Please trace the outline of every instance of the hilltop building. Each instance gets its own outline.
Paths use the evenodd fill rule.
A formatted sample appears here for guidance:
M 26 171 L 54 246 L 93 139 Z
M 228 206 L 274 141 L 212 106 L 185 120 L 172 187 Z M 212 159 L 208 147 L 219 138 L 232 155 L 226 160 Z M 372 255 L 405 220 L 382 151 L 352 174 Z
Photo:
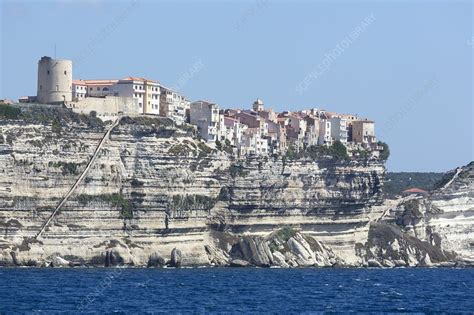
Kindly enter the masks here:
M 39 60 L 38 65 L 37 96 L 36 98 L 37 102 L 46 104 L 66 102 L 72 100 L 72 60 L 63 60 L 55 59 L 45 56 Z
M 190 106 L 190 102 L 182 95 L 177 92 L 163 86 L 161 86 L 161 90 L 160 107 L 159 114 L 160 116 L 172 118 L 177 124 L 181 124 L 185 123 L 189 114 Z
M 225 138 L 224 116 L 221 117 L 218 105 L 217 104 L 204 101 L 197 101 L 190 104 L 190 124 L 197 126 L 199 134 L 201 138 L 207 141 L 214 142 L 220 139 L 220 134 L 223 134 Z
M 45 56 L 38 61 L 38 84 L 37 95 L 19 98 L 19 103 L 38 103 L 63 105 L 72 110 L 84 114 L 93 114 L 104 120 L 113 119 L 120 115 L 157 115 L 170 118 L 178 125 L 189 123 L 197 127 L 200 137 L 211 145 L 235 153 L 239 156 L 254 155 L 285 154 L 290 147 L 299 152 L 311 146 L 331 146 L 337 140 L 357 156 L 362 148 L 370 152 L 370 156 L 376 156 L 382 148 L 377 144 L 374 122 L 367 119 L 360 119 L 355 115 L 331 112 L 322 109 L 312 108 L 292 112 L 288 111 L 278 112 L 266 107 L 262 99 L 257 98 L 248 109 L 237 108 L 221 110 L 217 104 L 204 101 L 190 102 L 185 96 L 150 79 L 130 76 L 120 79 L 90 80 L 73 80 L 72 61 L 55 59 Z

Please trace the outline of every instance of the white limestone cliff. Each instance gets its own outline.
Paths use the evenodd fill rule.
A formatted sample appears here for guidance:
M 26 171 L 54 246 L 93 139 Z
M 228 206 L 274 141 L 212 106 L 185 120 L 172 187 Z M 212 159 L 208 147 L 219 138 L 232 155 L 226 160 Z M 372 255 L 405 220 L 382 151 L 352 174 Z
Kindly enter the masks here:
M 280 158 L 250 158 L 238 160 L 197 140 L 193 128 L 173 126 L 169 119 L 147 117 L 125 118 L 113 130 L 84 179 L 36 240 L 35 235 L 83 171 L 106 129 L 94 119 L 60 110 L 53 114 L 59 121 L 50 121 L 51 112 L 39 110 L 28 118 L 1 121 L 0 150 L 0 264 L 7 265 L 86 265 L 109 266 L 120 264 L 140 266 L 187 265 L 243 265 L 294 267 L 301 266 L 362 266 L 378 255 L 367 250 L 373 243 L 369 236 L 374 234 L 374 223 L 387 213 L 390 202 L 382 203 L 383 163 L 376 161 L 338 161 L 332 159 L 285 161 Z M 409 258 L 437 263 L 436 257 L 426 257 L 425 252 L 416 249 L 421 245 L 417 242 L 411 250 L 417 252 Z M 450 244 L 463 233 L 460 225 L 442 244 Z M 430 217 L 434 231 L 442 231 L 442 225 L 436 223 L 439 217 Z M 431 201 L 435 207 L 442 207 L 443 197 Z M 391 224 L 395 217 L 390 215 L 387 222 Z

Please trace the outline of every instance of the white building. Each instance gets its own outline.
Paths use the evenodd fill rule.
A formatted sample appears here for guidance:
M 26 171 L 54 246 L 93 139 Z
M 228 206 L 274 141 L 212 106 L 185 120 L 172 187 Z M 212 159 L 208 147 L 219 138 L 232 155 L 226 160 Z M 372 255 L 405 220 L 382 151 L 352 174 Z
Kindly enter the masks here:
M 241 143 L 242 138 L 242 134 L 245 129 L 247 129 L 247 126 L 242 124 L 236 119 L 229 117 L 222 116 L 224 117 L 225 135 L 225 139 L 229 140 L 230 144 L 233 146 L 239 147 Z
M 168 88 L 161 86 L 160 111 L 160 116 L 169 117 L 175 120 L 177 124 L 181 124 L 186 122 L 190 106 L 190 102 L 182 95 Z
M 197 101 L 190 104 L 190 124 L 198 126 L 198 131 L 202 139 L 213 142 L 219 139 L 219 136 L 222 131 L 218 129 L 225 129 L 223 125 L 224 118 L 221 119 L 218 105 L 204 101 Z
M 85 98 L 86 97 L 87 97 L 88 88 L 86 83 L 82 80 L 73 80 L 72 83 L 72 99 L 73 101 L 77 101 Z
M 260 128 L 248 128 L 243 131 L 242 136 L 241 145 L 240 143 L 239 151 L 240 155 L 251 155 L 253 154 L 258 155 L 269 155 L 269 150 L 268 143 L 267 139 L 261 137 Z
M 344 144 L 348 142 L 348 128 L 347 121 L 345 118 L 339 117 L 333 117 L 328 119 L 328 120 L 331 124 L 331 135 L 334 140 L 338 140 L 342 143 L 344 143 Z
M 78 84 L 86 84 L 87 88 L 87 93 L 86 97 L 100 97 L 111 96 L 115 95 L 114 89 L 115 85 L 118 81 L 119 80 L 78 80 Z M 73 85 L 76 86 L 75 82 Z
M 160 108 L 160 85 L 155 81 L 142 78 L 132 77 L 128 77 L 120 80 L 74 80 L 72 85 L 73 95 L 72 100 L 77 101 L 89 97 L 104 98 L 102 97 L 113 96 L 133 99 L 140 109 L 140 113 L 145 114 L 153 114 L 158 115 Z
M 127 97 L 131 97 L 137 100 L 139 106 L 142 110 L 142 114 L 150 114 L 159 115 L 160 107 L 160 87 L 159 83 L 155 81 L 142 78 L 134 77 L 127 77 L 118 81 L 114 86 L 114 91 L 116 96 Z
M 331 122 L 325 119 L 321 119 L 320 121 L 319 119 L 319 130 L 318 145 L 325 145 L 323 144 L 331 145 L 332 143 L 331 130 Z

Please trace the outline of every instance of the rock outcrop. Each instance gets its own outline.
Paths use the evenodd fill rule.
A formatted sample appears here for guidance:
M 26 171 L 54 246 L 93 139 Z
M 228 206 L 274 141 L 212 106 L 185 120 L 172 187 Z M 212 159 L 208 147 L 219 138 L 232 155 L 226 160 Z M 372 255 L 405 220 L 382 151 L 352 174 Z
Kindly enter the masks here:
M 373 222 L 384 218 L 380 224 L 396 224 L 399 211 L 389 211 L 387 204 L 383 203 L 382 186 L 385 171 L 383 163 L 376 161 L 343 161 L 330 158 L 289 160 L 278 157 L 236 159 L 197 140 L 194 129 L 188 126 L 175 127 L 170 119 L 151 117 L 124 117 L 112 131 L 83 180 L 53 218 L 40 237 L 34 238 L 42 225 L 82 173 L 107 128 L 95 119 L 61 110 L 49 110 L 38 108 L 15 120 L 0 120 L 0 265 L 43 265 L 55 255 L 66 260 L 72 265 L 114 266 L 121 265 L 146 266 L 230 265 L 277 266 L 358 266 L 367 264 L 367 259 L 379 261 L 378 252 L 370 252 L 369 229 L 373 235 Z M 447 199 L 448 187 L 423 203 L 430 206 L 431 211 L 407 213 L 403 222 L 420 227 L 429 222 L 433 242 L 441 238 L 441 246 L 432 245 L 445 251 L 466 248 L 463 240 L 457 248 L 455 239 L 463 233 L 473 233 L 466 224 L 456 223 L 457 228 L 444 235 L 450 215 L 466 217 L 472 209 L 472 190 L 459 197 Z M 438 261 L 428 250 L 430 263 Z M 402 233 L 410 233 L 405 227 L 399 226 Z M 457 212 L 462 201 L 464 209 Z M 414 255 L 419 259 L 424 251 Z

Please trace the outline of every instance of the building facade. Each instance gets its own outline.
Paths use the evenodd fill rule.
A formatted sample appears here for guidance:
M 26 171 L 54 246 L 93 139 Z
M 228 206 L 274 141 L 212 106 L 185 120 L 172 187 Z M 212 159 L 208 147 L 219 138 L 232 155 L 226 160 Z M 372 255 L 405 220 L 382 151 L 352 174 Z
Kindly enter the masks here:
M 198 127 L 198 131 L 201 138 L 207 141 L 214 142 L 219 139 L 220 132 L 219 129 L 224 126 L 221 126 L 221 117 L 218 105 L 216 104 L 204 101 L 197 101 L 190 104 L 190 123 Z M 223 118 L 222 121 L 223 124 Z
M 347 121 L 345 118 L 339 117 L 333 117 L 328 119 L 328 120 L 331 124 L 331 135 L 333 139 L 341 142 L 344 144 L 348 142 L 348 126 Z
M 367 148 L 372 146 L 376 144 L 375 129 L 374 122 L 367 120 L 353 120 L 352 123 L 352 138 L 353 142 L 361 144 Z
M 178 124 L 182 124 L 186 122 L 188 114 L 190 107 L 190 102 L 182 95 L 168 88 L 161 86 L 160 111 L 160 116 L 172 118 Z

